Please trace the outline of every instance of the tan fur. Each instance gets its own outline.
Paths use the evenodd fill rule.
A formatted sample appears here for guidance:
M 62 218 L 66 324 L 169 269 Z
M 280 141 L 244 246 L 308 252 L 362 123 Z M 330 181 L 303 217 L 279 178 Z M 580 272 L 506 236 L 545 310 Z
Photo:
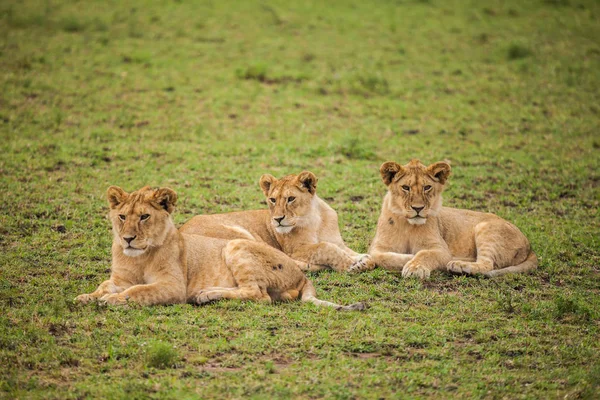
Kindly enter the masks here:
M 282 251 L 298 262 L 300 268 L 311 271 L 331 268 L 337 271 L 359 271 L 373 268 L 374 264 L 368 255 L 355 253 L 345 245 L 339 231 L 337 214 L 328 204 L 316 195 L 317 179 L 313 173 L 305 171 L 297 175 L 291 175 L 278 179 L 268 174 L 261 176 L 260 185 L 265 195 L 269 210 L 256 210 L 214 215 L 201 215 L 193 218 L 180 228 L 181 232 L 225 239 L 248 238 L 248 234 L 255 239 Z
M 316 299 L 314 286 L 304 275 L 293 260 L 283 253 L 259 241 L 243 239 L 229 240 L 192 235 L 179 232 L 172 221 L 171 215 L 177 200 L 175 192 L 168 188 L 156 189 L 145 187 L 130 194 L 115 186 L 108 189 L 110 209 L 109 216 L 113 226 L 112 266 L 110 278 L 99 286 L 93 293 L 80 295 L 75 300 L 86 303 L 93 300 L 100 300 L 109 304 L 124 304 L 130 301 L 146 305 L 183 303 L 188 302 L 199 304 L 221 299 L 236 299 L 266 301 L 291 300 L 300 298 L 318 305 L 328 306 L 343 310 L 364 310 L 363 303 L 343 306 Z
M 493 214 L 443 207 L 441 194 L 451 171 L 450 164 L 440 161 L 427 167 L 417 159 L 403 166 L 393 162 L 385 162 L 380 169 L 382 179 L 389 189 L 383 200 L 382 211 L 378 221 L 377 232 L 370 249 L 370 254 L 377 265 L 390 270 L 401 271 L 403 276 L 429 277 L 431 271 L 438 269 L 467 274 L 481 274 L 491 277 L 514 272 L 524 272 L 537 267 L 537 258 L 530 248 L 529 242 L 516 226 Z

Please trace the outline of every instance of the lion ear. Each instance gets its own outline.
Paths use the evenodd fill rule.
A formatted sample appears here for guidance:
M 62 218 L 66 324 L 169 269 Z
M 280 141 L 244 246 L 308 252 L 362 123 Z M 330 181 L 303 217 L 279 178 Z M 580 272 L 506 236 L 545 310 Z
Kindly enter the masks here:
M 445 184 L 451 172 L 451 165 L 447 162 L 437 162 L 427 167 L 427 172 L 433 179 L 442 184 Z
M 107 191 L 107 198 L 111 209 L 114 209 L 124 202 L 127 199 L 128 195 L 124 190 L 117 186 L 110 186 Z
M 314 194 L 316 193 L 317 183 L 318 179 L 312 172 L 308 171 L 303 171 L 298 175 L 297 179 L 300 185 L 299 185 L 301 189 L 306 189 L 309 193 Z
M 390 185 L 398 173 L 403 172 L 403 167 L 397 163 L 392 161 L 387 161 L 381 165 L 380 169 L 380 173 L 383 181 L 386 186 Z
M 262 175 L 259 181 L 259 184 L 265 196 L 268 196 L 270 189 L 272 186 L 277 180 L 275 177 L 269 174 L 265 174 L 263 175 Z
M 156 203 L 157 203 L 165 210 L 169 213 L 172 213 L 176 205 L 178 197 L 175 191 L 169 188 L 160 188 L 155 191 L 153 198 Z

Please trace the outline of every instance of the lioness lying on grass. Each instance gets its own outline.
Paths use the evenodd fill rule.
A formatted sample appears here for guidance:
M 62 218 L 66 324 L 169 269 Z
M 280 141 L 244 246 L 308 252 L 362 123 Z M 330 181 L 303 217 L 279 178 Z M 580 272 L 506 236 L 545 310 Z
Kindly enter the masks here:
M 295 261 L 283 253 L 261 242 L 252 240 L 225 240 L 181 233 L 175 227 L 171 215 L 177 200 L 177 194 L 169 188 L 153 189 L 146 187 L 129 194 L 118 187 L 113 186 L 108 189 L 109 213 L 113 228 L 112 263 L 110 279 L 102 283 L 94 293 L 80 295 L 75 300 L 85 303 L 94 300 L 100 300 L 109 304 L 124 304 L 130 301 L 146 305 L 182 303 L 187 302 L 201 304 L 220 299 L 237 299 L 267 301 L 300 299 L 322 306 L 328 306 L 343 310 L 361 310 L 365 306 L 361 303 L 344 306 L 316 299 L 314 286 L 304 275 Z
M 376 264 L 389 270 L 402 271 L 403 276 L 429 277 L 431 271 L 438 269 L 467 274 L 481 274 L 491 277 L 517 272 L 528 271 L 537 268 L 537 259 L 527 239 L 516 226 L 493 214 L 443 207 L 441 194 L 451 171 L 450 165 L 445 162 L 437 162 L 427 167 L 415 159 L 403 166 L 391 161 L 385 163 L 379 168 L 383 181 L 389 190 L 384 199 L 375 237 L 371 246 L 370 252 Z
M 258 240 L 284 252 L 292 258 L 302 262 L 303 269 L 312 271 L 331 268 L 337 271 L 360 271 L 374 268 L 374 264 L 368 255 L 356 253 L 345 245 L 339 230 L 337 213 L 316 194 L 317 178 L 312 172 L 305 171 L 297 175 L 290 175 L 277 179 L 267 173 L 260 178 L 260 186 L 266 197 L 269 209 L 247 211 L 210 215 L 200 215 L 193 218 L 180 228 L 181 233 L 190 233 L 225 239 L 241 238 Z

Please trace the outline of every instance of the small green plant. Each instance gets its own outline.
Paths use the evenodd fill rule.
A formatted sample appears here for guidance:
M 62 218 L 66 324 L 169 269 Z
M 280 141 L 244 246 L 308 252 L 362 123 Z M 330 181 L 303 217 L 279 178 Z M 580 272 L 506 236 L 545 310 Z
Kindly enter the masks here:
M 527 47 L 521 44 L 513 43 L 515 44 L 510 45 L 508 49 L 508 58 L 509 60 L 513 60 L 522 59 L 530 56 L 533 54 L 531 50 Z
M 372 160 L 377 158 L 375 153 L 371 144 L 362 139 L 358 137 L 349 137 L 341 143 L 338 149 L 338 153 L 339 153 L 350 159 L 355 159 Z
M 245 68 L 238 69 L 236 72 L 237 77 L 241 79 L 250 80 L 256 80 L 262 82 L 267 81 L 267 74 L 268 68 L 266 64 L 262 63 L 258 63 L 249 66 Z
M 274 364 L 273 361 L 270 360 L 265 362 L 265 372 L 268 374 L 272 374 L 276 372 L 276 369 Z
M 64 120 L 64 114 L 62 110 L 58 108 L 55 108 L 53 112 L 53 121 L 55 129 L 59 129 L 61 125 Z
M 509 314 L 514 312 L 515 310 L 515 305 L 510 291 L 507 291 L 507 292 L 503 294 L 499 294 L 497 297 L 497 301 L 499 309 Z
M 390 91 L 389 83 L 388 80 L 378 75 L 371 74 L 367 74 L 356 77 L 356 79 L 361 89 L 373 94 L 384 95 L 388 94 Z
M 555 299 L 555 317 L 558 319 L 564 319 L 568 317 L 568 316 L 572 316 L 582 321 L 589 321 L 592 317 L 589 309 L 572 298 L 568 298 L 560 296 Z
M 147 365 L 150 367 L 164 369 L 173 367 L 179 359 L 179 355 L 177 351 L 174 347 L 167 343 L 161 342 L 157 342 L 148 346 L 147 353 L 146 351 Z
M 71 16 L 64 18 L 61 22 L 61 28 L 66 32 L 72 33 L 76 33 L 81 32 L 85 30 L 85 25 L 81 20 L 76 17 L 72 16 Z
M 108 31 L 109 27 L 107 23 L 103 20 L 99 18 L 95 18 L 93 22 L 93 27 L 94 31 L 99 32 L 104 32 Z

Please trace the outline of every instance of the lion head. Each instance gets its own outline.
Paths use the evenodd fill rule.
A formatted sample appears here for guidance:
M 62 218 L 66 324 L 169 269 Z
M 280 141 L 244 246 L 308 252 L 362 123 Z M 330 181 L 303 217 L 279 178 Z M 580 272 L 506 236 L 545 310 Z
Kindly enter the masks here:
M 153 189 L 148 186 L 129 194 L 119 187 L 111 186 L 106 193 L 110 207 L 109 217 L 113 227 L 114 241 L 121 246 L 125 255 L 131 257 L 137 257 L 154 247 L 158 247 L 162 245 L 173 222 L 170 215 L 174 209 L 177 199 L 177 194 L 172 190 L 168 188 Z
M 448 162 L 437 162 L 427 167 L 416 159 L 403 166 L 393 161 L 386 162 L 379 168 L 383 181 L 389 189 L 391 204 L 391 211 L 406 218 L 409 223 L 415 225 L 424 225 L 429 216 L 434 216 L 438 214 L 442 205 L 442 199 L 441 195 L 444 185 L 450 174 L 451 168 Z
M 308 171 L 304 171 L 297 175 L 288 175 L 278 180 L 271 175 L 267 174 L 263 175 L 260 179 L 260 186 L 266 196 L 266 200 L 272 217 L 271 222 L 277 232 L 283 234 L 291 232 L 296 227 L 301 227 L 310 224 L 312 220 L 310 217 L 314 214 L 314 201 L 316 192 L 317 178 L 313 173 Z

